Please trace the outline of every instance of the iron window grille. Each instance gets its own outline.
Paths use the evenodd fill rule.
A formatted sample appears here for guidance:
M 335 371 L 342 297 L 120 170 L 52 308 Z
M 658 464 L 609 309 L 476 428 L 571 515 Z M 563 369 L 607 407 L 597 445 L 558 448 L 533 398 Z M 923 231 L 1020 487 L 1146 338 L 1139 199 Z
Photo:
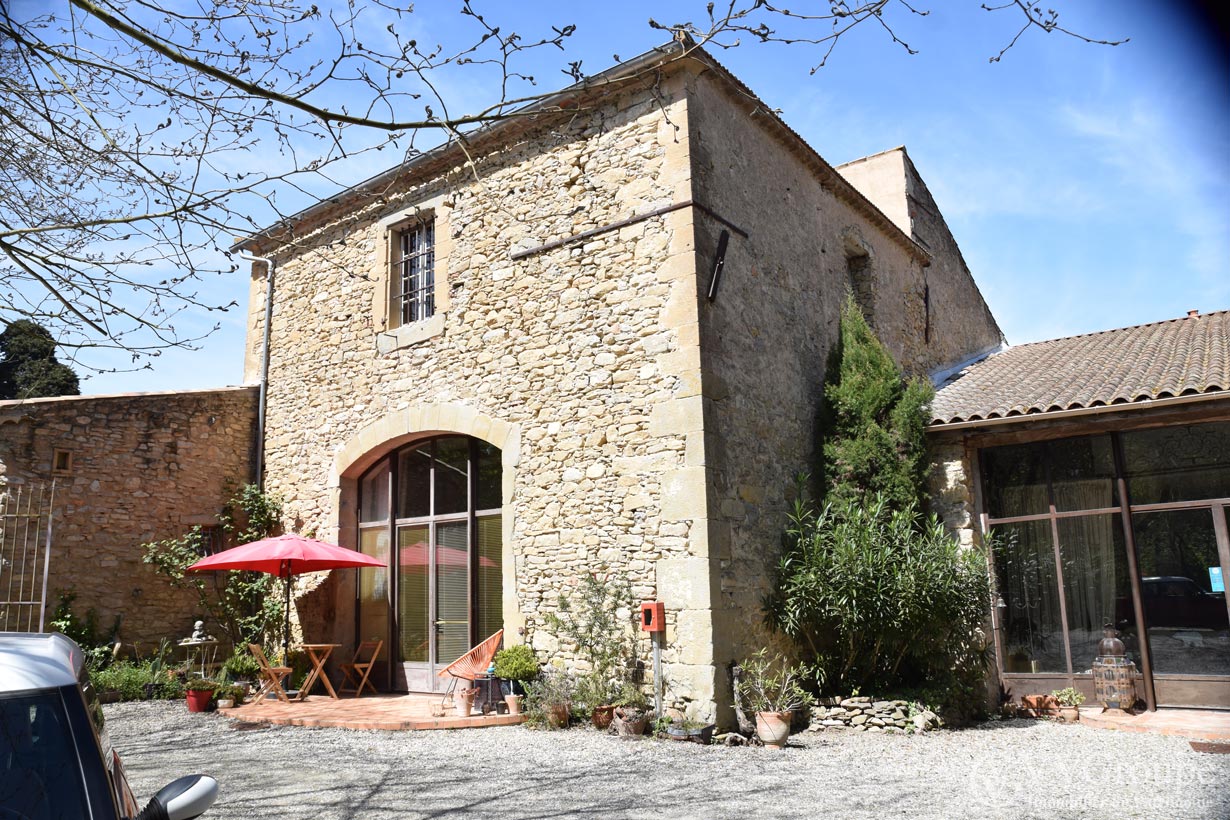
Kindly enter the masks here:
M 435 248 L 434 220 L 428 220 L 398 231 L 394 245 L 393 272 L 394 293 L 391 314 L 395 325 L 400 326 L 429 318 L 435 313 L 435 283 L 434 270 Z

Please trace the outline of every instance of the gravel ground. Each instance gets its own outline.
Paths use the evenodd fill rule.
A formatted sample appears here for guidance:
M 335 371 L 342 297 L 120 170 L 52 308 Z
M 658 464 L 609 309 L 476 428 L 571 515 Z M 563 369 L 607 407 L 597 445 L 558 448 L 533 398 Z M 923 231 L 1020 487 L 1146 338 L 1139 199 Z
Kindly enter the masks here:
M 124 756 L 130 781 L 141 802 L 179 775 L 205 771 L 220 780 L 220 796 L 208 819 L 310 818 L 314 820 L 418 818 L 482 814 L 501 819 L 588 816 L 628 818 L 749 818 L 815 815 L 841 819 L 884 818 L 1230 818 L 1230 755 L 1197 753 L 1181 738 L 1122 733 L 1039 721 L 1007 721 L 965 730 L 910 736 L 831 733 L 795 735 L 787 750 L 711 747 L 650 740 L 625 741 L 582 728 L 552 733 L 511 727 L 450 731 L 380 732 L 290 727 L 240 728 L 215 714 L 189 714 L 181 703 L 129 703 L 105 707 L 113 742 Z

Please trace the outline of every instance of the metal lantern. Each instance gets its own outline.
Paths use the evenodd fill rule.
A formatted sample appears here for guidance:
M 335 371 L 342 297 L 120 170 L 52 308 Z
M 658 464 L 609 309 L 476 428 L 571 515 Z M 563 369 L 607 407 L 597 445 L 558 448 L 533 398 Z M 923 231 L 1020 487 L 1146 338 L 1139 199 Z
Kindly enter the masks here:
M 1136 665 L 1125 656 L 1125 647 L 1122 641 L 1117 638 L 1117 633 L 1112 624 L 1107 624 L 1104 628 L 1104 637 L 1099 646 L 1100 654 L 1096 657 L 1092 666 L 1095 694 L 1095 699 L 1103 704 L 1104 709 L 1126 710 L 1132 708 L 1136 700 L 1135 685 Z

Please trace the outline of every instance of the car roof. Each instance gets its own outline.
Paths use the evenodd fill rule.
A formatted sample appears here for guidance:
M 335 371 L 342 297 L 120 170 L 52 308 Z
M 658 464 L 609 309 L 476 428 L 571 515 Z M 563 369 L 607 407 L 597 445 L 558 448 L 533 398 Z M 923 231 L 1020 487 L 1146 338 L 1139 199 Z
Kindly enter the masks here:
M 0 692 L 6 692 L 76 685 L 84 660 L 83 652 L 72 640 L 59 633 L 42 634 L 28 633 L 0 633 Z

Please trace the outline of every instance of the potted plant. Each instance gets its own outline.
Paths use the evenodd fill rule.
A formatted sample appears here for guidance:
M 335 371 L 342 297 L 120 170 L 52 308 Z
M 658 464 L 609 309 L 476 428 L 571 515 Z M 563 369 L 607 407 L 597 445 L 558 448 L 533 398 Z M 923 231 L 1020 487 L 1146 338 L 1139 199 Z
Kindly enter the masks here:
M 495 677 L 508 682 L 506 689 L 502 683 L 502 689 L 510 714 L 520 714 L 525 691 L 524 683 L 536 679 L 539 673 L 539 664 L 533 652 L 528 645 L 520 644 L 501 649 L 494 657 Z
M 624 682 L 616 699 L 612 724 L 616 730 L 616 734 L 622 737 L 642 736 L 649 721 L 649 709 L 647 697 L 638 687 L 630 682 Z
M 568 674 L 562 670 L 548 669 L 543 672 L 537 680 L 526 683 L 526 712 L 532 724 L 545 726 L 552 729 L 565 728 L 568 724 L 570 716 L 573 690 L 573 683 Z
M 1073 687 L 1068 687 L 1064 689 L 1051 691 L 1051 696 L 1058 702 L 1060 715 L 1065 722 L 1071 723 L 1079 720 L 1079 707 L 1085 700 L 1085 696 L 1078 690 Z
M 246 687 L 234 684 L 219 686 L 216 692 L 216 704 L 219 709 L 223 709 L 232 708 L 241 704 L 247 691 Z
M 693 742 L 708 745 L 716 728 L 714 724 L 708 724 L 688 718 L 683 718 L 670 721 L 663 730 L 663 737 L 673 740 Z
M 741 673 L 737 681 L 735 694 L 746 710 L 755 714 L 757 736 L 766 747 L 779 749 L 784 747 L 789 736 L 794 710 L 809 706 L 814 699 L 801 685 L 799 668 L 787 666 L 780 656 L 769 657 L 763 649 L 742 665 Z
M 581 679 L 577 687 L 576 697 L 586 706 L 585 715 L 589 717 L 594 727 L 603 732 L 612 724 L 618 696 L 618 689 L 613 682 L 595 670 Z
M 251 690 L 252 682 L 259 678 L 259 666 L 255 658 L 246 649 L 242 651 L 238 650 L 223 662 L 222 669 L 225 678 L 237 686 L 242 687 L 245 694 Z
M 194 678 L 187 681 L 184 685 L 186 701 L 190 712 L 206 712 L 218 686 L 217 682 L 203 678 Z

